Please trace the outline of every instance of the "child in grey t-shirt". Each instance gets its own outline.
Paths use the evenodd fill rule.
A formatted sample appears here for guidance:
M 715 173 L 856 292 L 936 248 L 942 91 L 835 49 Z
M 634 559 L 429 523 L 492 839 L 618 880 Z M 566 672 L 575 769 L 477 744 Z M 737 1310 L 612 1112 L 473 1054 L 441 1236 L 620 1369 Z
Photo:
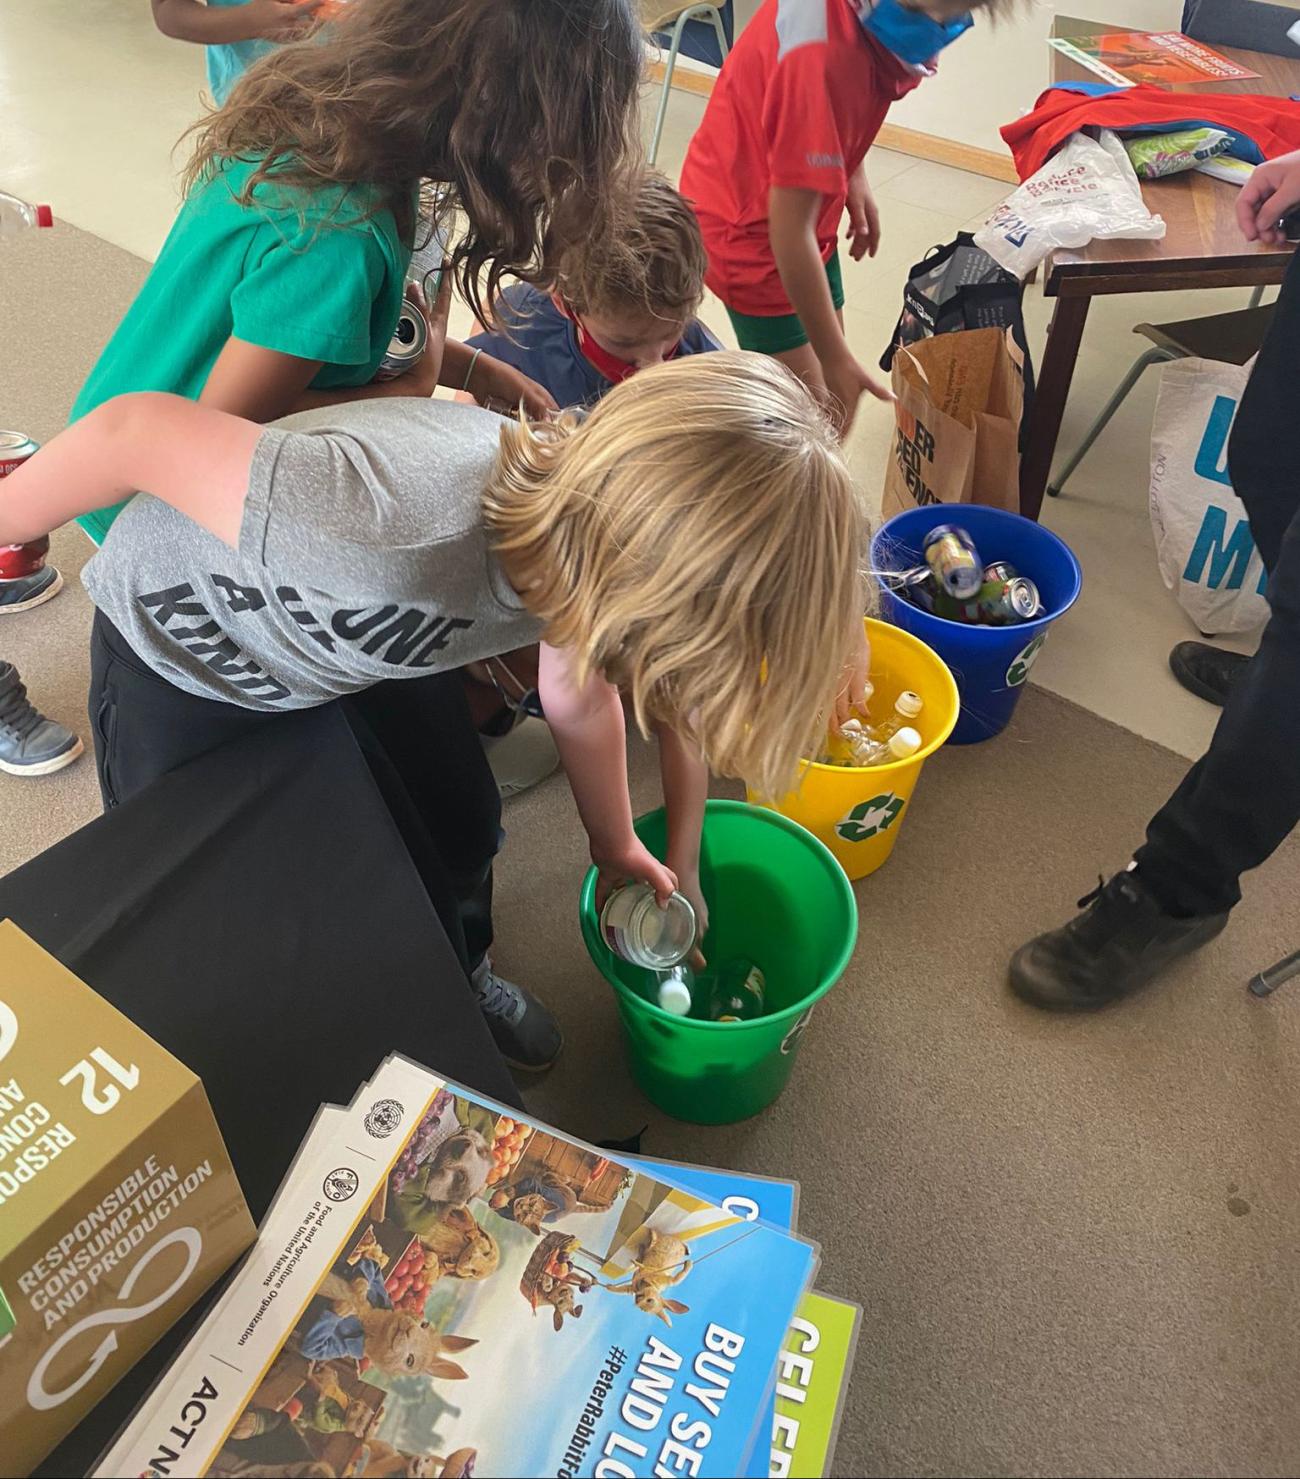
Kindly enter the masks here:
M 432 772 L 444 788 L 424 818 L 457 883 L 464 926 L 458 945 L 500 1047 L 516 1066 L 543 1067 L 559 1052 L 559 1032 L 540 1002 L 491 974 L 485 886 L 496 841 L 497 799 L 453 669 L 541 637 L 540 691 L 605 890 L 631 878 L 689 895 L 707 925 L 698 869 L 707 766 L 777 796 L 795 780 L 799 758 L 821 739 L 833 700 L 839 719 L 862 699 L 865 676 L 861 508 L 832 430 L 807 393 L 784 368 L 759 355 L 719 352 L 656 366 L 617 386 L 585 422 L 518 423 L 449 402 L 363 401 L 301 414 L 267 428 L 180 398 L 151 394 L 117 398 L 66 430 L 7 480 L 0 506 L 0 543 L 19 542 L 141 489 L 84 575 L 97 615 L 91 712 L 111 707 L 97 726 L 97 759 L 107 802 L 139 786 L 273 712 L 335 701 L 368 706 L 370 728 L 399 736 L 397 767 L 422 757 L 412 794 L 429 798 Z M 621 688 L 641 729 L 655 728 L 660 741 L 669 844 L 662 863 L 639 842 L 631 825 Z M 428 724 L 431 748 L 405 742 L 409 725 Z

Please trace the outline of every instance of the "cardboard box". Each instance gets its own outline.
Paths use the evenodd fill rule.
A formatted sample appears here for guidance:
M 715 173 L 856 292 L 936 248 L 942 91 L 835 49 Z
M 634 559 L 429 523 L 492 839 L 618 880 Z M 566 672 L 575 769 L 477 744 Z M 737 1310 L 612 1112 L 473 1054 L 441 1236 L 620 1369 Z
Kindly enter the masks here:
M 252 1242 L 256 1232 L 201 1083 L 186 1068 L 7 921 L 0 924 L 0 1450 L 6 1474 L 27 1474 Z

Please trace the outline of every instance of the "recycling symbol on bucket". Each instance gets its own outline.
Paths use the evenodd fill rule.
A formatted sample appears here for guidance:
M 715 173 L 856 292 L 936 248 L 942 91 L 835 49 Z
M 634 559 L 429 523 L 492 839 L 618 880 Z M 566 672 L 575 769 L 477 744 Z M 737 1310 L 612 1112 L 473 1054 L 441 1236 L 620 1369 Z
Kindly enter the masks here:
M 1040 632 L 1016 655 L 1007 669 L 1006 678 L 1009 687 L 1023 686 L 1047 638 L 1047 632 Z
M 887 831 L 897 820 L 905 804 L 905 800 L 892 792 L 887 792 L 875 796 L 854 806 L 835 826 L 834 831 L 844 841 L 853 843 L 864 842 Z

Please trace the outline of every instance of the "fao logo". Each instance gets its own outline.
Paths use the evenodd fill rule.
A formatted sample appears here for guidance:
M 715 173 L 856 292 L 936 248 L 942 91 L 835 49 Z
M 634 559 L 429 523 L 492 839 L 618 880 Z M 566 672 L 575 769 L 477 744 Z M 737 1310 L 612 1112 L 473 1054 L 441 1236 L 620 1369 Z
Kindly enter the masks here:
M 367 1133 L 374 1138 L 386 1138 L 400 1125 L 404 1112 L 402 1104 L 394 1099 L 382 1099 L 375 1103 L 365 1116 L 364 1127 Z
M 359 1188 L 359 1178 L 356 1172 L 350 1168 L 339 1168 L 329 1173 L 325 1178 L 323 1184 L 323 1193 L 329 1201 L 340 1203 L 349 1200 Z

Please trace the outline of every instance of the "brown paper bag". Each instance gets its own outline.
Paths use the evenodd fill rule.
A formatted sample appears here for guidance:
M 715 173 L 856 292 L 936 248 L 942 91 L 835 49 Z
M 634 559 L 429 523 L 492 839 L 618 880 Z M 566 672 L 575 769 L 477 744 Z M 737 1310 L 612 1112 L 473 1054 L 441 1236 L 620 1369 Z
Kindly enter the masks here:
M 881 511 L 886 518 L 907 508 L 936 503 L 978 503 L 1019 511 L 1018 437 L 1023 405 L 1022 357 L 1008 330 L 989 328 L 954 332 L 929 338 L 897 351 L 891 372 L 897 425 L 886 474 Z

